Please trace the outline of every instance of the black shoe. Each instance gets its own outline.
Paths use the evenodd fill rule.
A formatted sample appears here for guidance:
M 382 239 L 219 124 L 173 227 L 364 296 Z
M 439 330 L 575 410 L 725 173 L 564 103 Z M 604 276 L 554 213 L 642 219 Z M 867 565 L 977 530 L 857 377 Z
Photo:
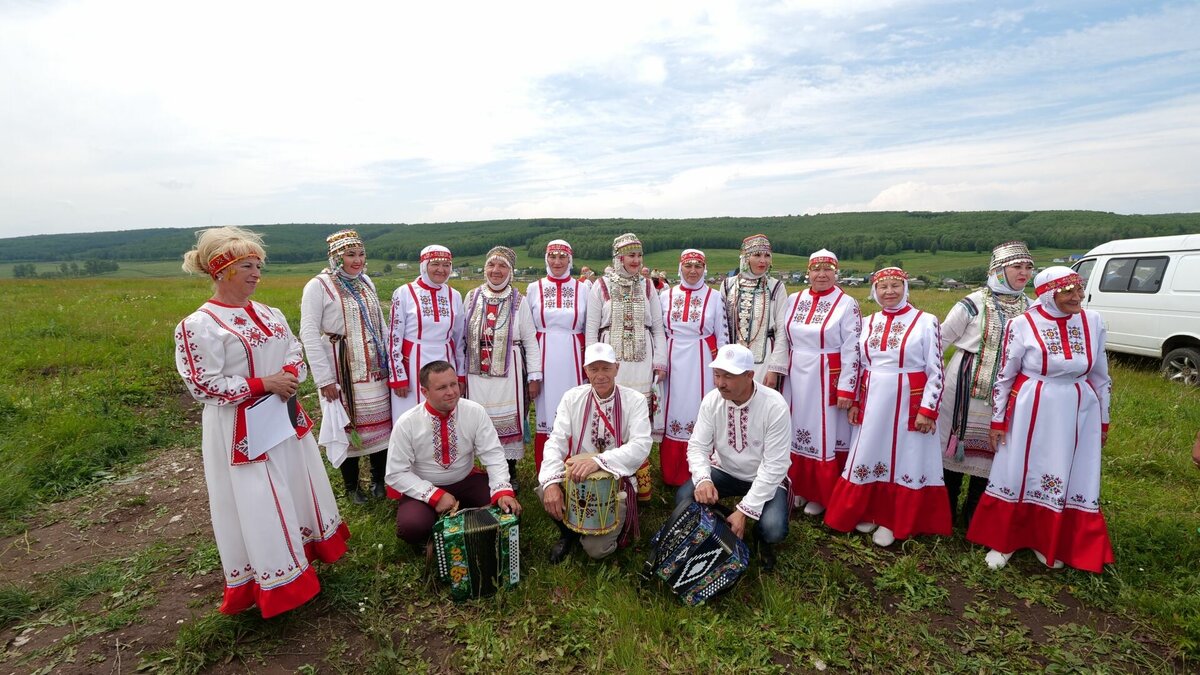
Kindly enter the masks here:
M 552 547 L 549 554 L 549 562 L 556 565 L 564 561 L 570 554 L 578 542 L 578 537 L 564 537 L 559 538 Z
M 368 499 L 365 493 L 360 488 L 355 488 L 347 491 L 347 495 L 354 504 L 363 505 L 367 503 Z
M 773 544 L 759 540 L 759 554 L 763 571 L 768 572 L 773 571 L 776 565 L 777 559 L 776 553 Z
M 375 498 L 382 499 L 386 498 L 387 495 L 386 488 L 383 482 L 373 482 L 371 489 L 371 493 Z
M 519 493 L 519 484 L 517 478 L 517 460 L 507 460 L 507 464 L 508 466 L 510 483 L 514 494 Z

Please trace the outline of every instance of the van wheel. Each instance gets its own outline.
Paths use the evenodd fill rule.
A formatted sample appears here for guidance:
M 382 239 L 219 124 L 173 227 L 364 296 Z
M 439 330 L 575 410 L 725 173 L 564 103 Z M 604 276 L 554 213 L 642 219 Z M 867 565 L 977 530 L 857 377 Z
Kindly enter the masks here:
M 1184 347 L 1171 350 L 1163 360 L 1162 369 L 1163 376 L 1169 380 L 1193 386 L 1200 386 L 1200 350 L 1190 347 Z

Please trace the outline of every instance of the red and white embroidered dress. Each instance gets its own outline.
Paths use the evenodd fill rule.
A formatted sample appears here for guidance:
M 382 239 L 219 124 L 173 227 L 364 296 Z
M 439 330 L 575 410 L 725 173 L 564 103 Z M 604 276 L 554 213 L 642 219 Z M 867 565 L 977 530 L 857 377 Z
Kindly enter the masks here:
M 394 426 L 389 446 L 386 476 L 389 497 L 417 499 L 434 507 L 446 492 L 436 486 L 452 485 L 465 479 L 475 468 L 477 459 L 487 472 L 492 504 L 505 496 L 514 496 L 503 450 L 490 417 L 480 404 L 461 398 L 451 412 L 442 414 L 427 403 L 406 412 Z
M 942 456 L 936 433 L 921 433 L 914 427 L 918 413 L 936 421 L 944 379 L 938 319 L 906 303 L 897 310 L 884 309 L 864 319 L 859 343 L 861 366 L 858 399 L 863 421 L 854 434 L 844 470 L 833 488 L 825 517 L 826 525 L 847 532 L 860 523 L 873 523 L 890 529 L 898 540 L 921 534 L 951 535 L 949 503 L 942 472 Z
M 859 367 L 859 342 L 862 319 L 858 302 L 835 286 L 821 293 L 806 289 L 789 296 L 787 310 L 777 325 L 777 331 L 786 341 L 787 348 L 785 361 L 772 364 L 771 370 L 786 375 L 782 392 L 789 405 L 792 425 L 790 478 L 794 494 L 806 500 L 827 506 L 831 492 L 843 467 L 852 435 L 847 412 L 836 407 L 838 397 L 853 399 L 856 391 Z
M 992 428 L 1008 432 L 993 461 L 988 487 L 978 506 L 967 535 L 969 540 L 1006 553 L 1029 547 L 1045 555 L 1048 565 L 1060 560 L 1073 567 L 1097 573 L 1114 558 L 1105 520 L 1100 510 L 1101 434 L 1108 429 L 1111 385 L 1104 348 L 1105 330 L 1099 316 L 1088 312 L 1058 317 L 1043 307 L 1036 306 L 1007 324 L 1002 360 L 994 391 Z
M 660 461 L 664 483 L 670 486 L 680 486 L 690 478 L 687 457 L 687 447 L 693 431 L 702 399 L 714 387 L 712 372 L 708 366 L 715 357 L 717 350 L 727 343 L 727 323 L 724 300 L 720 293 L 703 284 L 697 289 L 689 289 L 681 284 L 660 293 L 667 353 L 667 376 L 663 387 L 664 393 L 660 415 L 664 425 L 663 438 L 660 444 Z
M 465 382 L 465 365 L 462 354 L 465 319 L 461 294 L 447 283 L 435 288 L 419 278 L 396 289 L 392 296 L 389 335 L 389 386 L 392 390 L 391 414 L 394 422 L 405 412 L 424 403 L 424 398 L 420 393 L 418 375 L 421 367 L 430 362 L 444 360 L 453 365 L 461 382 Z M 409 390 L 407 397 L 400 398 L 395 391 L 406 386 Z
M 176 326 L 176 366 L 190 394 L 204 405 L 202 416 L 202 452 L 214 534 L 224 573 L 225 589 L 220 611 L 231 615 L 257 604 L 264 619 L 301 606 L 319 592 L 320 586 L 311 560 L 333 563 L 343 555 L 350 533 L 340 516 L 306 413 L 298 407 L 294 421 L 298 433 L 253 461 L 247 457 L 245 407 L 267 394 L 260 378 L 286 370 L 303 381 L 307 376 L 301 346 L 280 310 L 253 301 L 245 307 L 233 307 L 210 301 Z
M 582 357 L 588 295 L 588 284 L 567 276 L 561 280 L 548 276 L 529 285 L 525 296 L 532 318 L 540 353 L 540 369 L 543 377 L 540 394 L 534 399 L 536 413 L 535 454 L 535 472 L 540 471 L 544 445 L 553 427 L 558 405 L 566 391 L 583 384 Z

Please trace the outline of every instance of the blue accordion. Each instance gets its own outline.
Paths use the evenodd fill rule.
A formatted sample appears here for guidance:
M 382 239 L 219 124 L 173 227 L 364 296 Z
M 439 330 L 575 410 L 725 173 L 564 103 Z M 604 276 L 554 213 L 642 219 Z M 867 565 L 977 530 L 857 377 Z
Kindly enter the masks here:
M 642 577 L 646 579 L 657 578 L 666 584 L 687 606 L 700 604 L 730 590 L 741 577 L 748 566 L 749 552 L 746 544 L 731 531 L 722 516 L 714 508 L 694 502 L 688 502 L 678 506 L 650 542 L 650 553 L 643 568 Z

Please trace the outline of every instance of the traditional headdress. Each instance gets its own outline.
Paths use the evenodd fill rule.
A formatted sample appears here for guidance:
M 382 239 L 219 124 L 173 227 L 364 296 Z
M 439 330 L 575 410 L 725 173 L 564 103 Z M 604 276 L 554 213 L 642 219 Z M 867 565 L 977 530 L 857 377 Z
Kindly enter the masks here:
M 452 255 L 449 249 L 444 246 L 434 244 L 427 246 L 421 250 L 419 261 L 420 261 L 420 278 L 428 285 L 435 288 L 440 288 L 442 284 L 435 284 L 429 277 L 427 272 L 428 262 L 435 260 L 441 260 L 452 261 Z
M 1039 304 L 1048 312 L 1056 316 L 1063 316 L 1053 299 L 1055 294 L 1083 285 L 1083 280 L 1073 269 L 1062 266 L 1047 267 L 1034 278 L 1035 290 Z
M 898 267 L 887 267 L 877 271 L 872 275 L 871 282 L 870 298 L 878 304 L 882 305 L 877 296 L 876 291 L 876 284 L 880 281 L 886 279 L 899 279 L 903 281 L 904 289 L 902 299 L 895 309 L 903 308 L 908 303 L 909 287 L 909 277 L 905 271 Z
M 839 266 L 839 262 L 837 256 L 832 252 L 826 249 L 822 249 L 813 253 L 809 256 L 808 267 L 810 270 L 822 265 L 830 265 L 836 271 Z
M 339 270 L 342 264 L 340 257 L 347 249 L 356 246 L 366 247 L 359 234 L 354 229 L 344 229 L 329 235 L 326 239 L 328 247 L 328 271 Z
M 992 292 L 1001 296 L 1015 296 L 1023 294 L 1024 288 L 1013 288 L 1008 282 L 1006 266 L 1023 263 L 1033 264 L 1033 260 L 1025 243 L 1018 241 L 1012 241 L 1001 244 L 994 248 L 989 266 L 989 275 L 987 281 L 987 286 Z
M 509 271 L 508 275 L 504 282 L 498 286 L 493 284 L 489 279 L 485 279 L 488 286 L 494 291 L 499 291 L 508 286 L 511 281 L 516 265 L 516 254 L 513 249 L 503 246 L 496 246 L 490 250 L 485 258 L 485 264 L 494 259 L 502 260 L 508 265 Z
M 749 256 L 757 252 L 771 252 L 771 246 L 769 241 L 765 235 L 761 234 L 755 234 L 743 239 L 741 247 L 739 262 L 739 271 L 742 276 L 747 279 L 756 279 L 761 278 L 770 272 L 770 268 L 761 275 L 755 275 L 751 273 L 749 263 Z
M 681 253 L 678 271 L 681 285 L 688 290 L 697 290 L 704 285 L 707 274 L 706 256 L 703 252 L 697 249 L 686 249 Z M 683 273 L 683 265 L 690 262 L 698 262 L 704 266 L 701 276 L 696 285 L 690 286 L 684 278 Z
M 556 239 L 548 242 L 545 251 L 545 258 L 547 275 L 554 278 L 550 270 L 548 258 L 551 253 L 567 254 L 568 258 L 568 266 L 564 277 L 558 278 L 568 278 L 572 275 L 573 259 L 573 251 L 569 243 L 561 239 Z
M 642 243 L 634 233 L 626 233 L 617 237 L 613 240 L 612 251 L 613 256 L 616 257 L 627 254 L 640 253 L 643 251 Z
M 242 255 L 237 255 L 231 251 L 227 251 L 211 258 L 208 262 L 208 270 L 213 279 L 217 278 L 219 273 L 239 261 L 255 255 L 254 253 L 249 253 Z

